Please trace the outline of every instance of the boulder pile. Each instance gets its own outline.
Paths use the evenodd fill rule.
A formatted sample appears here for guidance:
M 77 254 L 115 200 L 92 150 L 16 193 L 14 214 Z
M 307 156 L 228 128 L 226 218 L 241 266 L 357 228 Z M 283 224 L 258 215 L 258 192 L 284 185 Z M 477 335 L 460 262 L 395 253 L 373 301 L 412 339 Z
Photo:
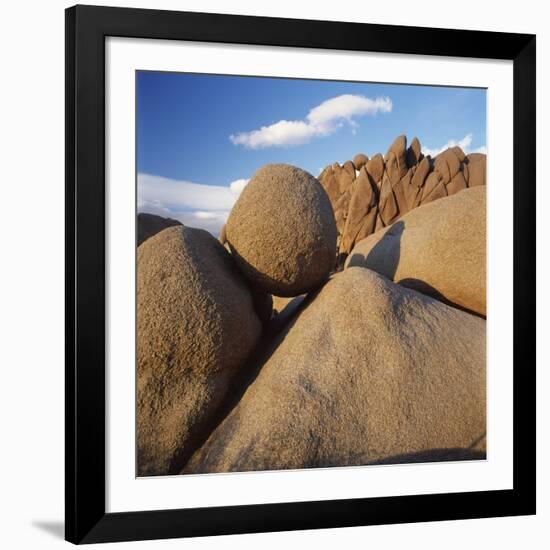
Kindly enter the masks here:
M 139 245 L 137 256 L 137 468 L 139 476 L 398 463 L 485 458 L 485 375 L 485 155 L 465 155 L 457 148 L 448 149 L 433 159 L 423 156 L 417 139 L 408 146 L 403 135 L 395 140 L 385 156 L 356 155 L 352 161 L 330 166 L 317 179 L 295 166 L 268 163 L 256 172 L 236 202 L 218 241 L 205 231 L 177 225 L 162 229 Z
M 183 469 L 183 473 L 265 470 L 371 464 L 405 455 L 430 460 L 444 449 L 452 457 L 476 445 L 485 432 L 485 322 L 433 299 L 395 284 L 368 269 L 355 267 L 335 275 L 272 344 L 269 358 L 235 407 Z
M 411 210 L 440 198 L 452 195 L 465 188 L 485 185 L 486 155 L 478 153 L 466 155 L 459 146 L 448 148 L 434 158 L 422 155 L 420 141 L 415 137 L 407 148 L 407 137 L 402 135 L 395 139 L 384 156 L 379 153 L 369 158 L 363 154 L 356 155 L 352 161 L 348 160 L 341 166 L 337 163 L 327 166 L 321 173 L 318 179 L 328 194 L 333 207 L 338 234 L 337 244 L 340 268 L 355 244 L 377 230 L 390 225 Z

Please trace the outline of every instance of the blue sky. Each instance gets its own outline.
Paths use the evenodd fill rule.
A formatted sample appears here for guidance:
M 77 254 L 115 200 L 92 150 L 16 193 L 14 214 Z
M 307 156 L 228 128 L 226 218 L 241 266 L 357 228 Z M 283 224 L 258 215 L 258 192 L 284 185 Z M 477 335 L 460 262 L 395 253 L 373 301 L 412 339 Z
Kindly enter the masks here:
M 201 227 L 217 234 L 239 192 L 257 169 L 267 162 L 282 162 L 296 165 L 317 176 L 326 165 L 351 159 L 359 151 L 371 156 L 378 152 L 384 154 L 396 136 L 404 133 L 410 141 L 414 136 L 419 138 L 424 152 L 432 155 L 449 145 L 460 144 L 466 152 L 484 150 L 486 142 L 486 91 L 477 89 L 229 76 L 158 72 L 137 72 L 137 136 L 138 210 L 176 218 L 187 225 Z

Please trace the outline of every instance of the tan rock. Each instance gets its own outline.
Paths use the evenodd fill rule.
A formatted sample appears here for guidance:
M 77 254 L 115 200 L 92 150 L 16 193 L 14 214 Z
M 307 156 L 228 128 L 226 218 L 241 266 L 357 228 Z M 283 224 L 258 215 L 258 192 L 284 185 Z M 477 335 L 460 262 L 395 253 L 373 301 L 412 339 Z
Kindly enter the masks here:
M 395 154 L 393 151 L 389 151 L 385 158 L 385 174 L 394 188 L 400 180 L 403 175 L 401 171 L 399 162 Z
M 340 247 L 340 252 L 347 254 L 350 252 L 358 238 L 363 238 L 374 231 L 376 221 L 377 207 L 377 190 L 372 184 L 369 176 L 364 167 L 359 171 L 359 175 L 353 183 L 350 190 L 350 198 L 347 217 L 342 235 L 342 243 Z
M 184 473 L 268 470 L 475 458 L 485 457 L 485 321 L 445 305 L 431 298 L 399 286 L 365 268 L 352 268 L 334 276 L 286 327 L 273 344 L 271 354 L 236 406 L 186 465 Z
M 385 167 L 383 158 L 381 154 L 376 154 L 367 162 L 365 166 L 366 170 L 376 184 L 378 184 L 381 182 Z
M 394 184 L 402 178 L 406 173 L 408 168 L 406 160 L 407 148 L 407 140 L 405 135 L 401 135 L 396 138 L 390 147 L 385 157 L 386 169 L 390 177 L 392 184 Z
M 428 158 L 424 157 L 418 165 L 411 180 L 411 182 L 415 187 L 420 188 L 423 186 L 429 173 L 431 168 L 430 166 L 430 162 Z
M 469 187 L 469 170 L 467 162 L 468 162 L 467 159 L 462 163 L 461 168 L 462 172 L 465 180 Z
M 451 148 L 455 155 L 459 160 L 461 162 L 463 162 L 465 160 L 466 156 L 463 151 L 459 146 L 455 146 Z
M 210 423 L 224 397 L 229 382 L 244 364 L 258 341 L 261 333 L 261 324 L 254 311 L 250 292 L 229 255 L 218 241 L 206 231 L 179 226 L 167 229 L 150 238 L 138 248 L 137 275 L 137 457 L 138 476 L 177 473 L 211 428 Z
M 344 166 L 340 167 L 334 169 L 335 176 L 338 183 L 340 195 L 341 194 L 345 193 L 351 186 L 355 178 L 355 169 L 349 164 L 344 163 Z M 345 162 L 350 163 L 350 160 Z
M 418 189 L 411 185 L 412 171 L 410 168 L 405 175 L 393 187 L 393 191 L 396 199 L 400 217 L 401 216 L 410 210 L 410 204 L 411 204 L 416 196 Z
M 423 205 L 433 201 L 447 196 L 446 186 L 443 178 L 439 172 L 431 172 L 426 179 L 423 189 L 420 204 Z
M 445 184 L 448 184 L 459 171 L 461 162 L 457 155 L 456 148 L 460 151 L 462 157 L 465 157 L 459 147 L 447 149 L 438 155 L 437 156 L 434 161 L 434 171 L 439 172 Z
M 485 189 L 481 187 L 462 191 L 450 197 L 439 200 L 411 211 L 391 226 L 377 232 L 358 243 L 347 259 L 345 267 L 362 266 L 374 270 L 394 281 L 437 298 L 445 302 L 482 315 L 486 315 L 486 212 Z
M 467 156 L 469 175 L 468 183 L 470 187 L 481 186 L 486 185 L 486 155 L 479 153 L 472 153 Z
M 374 232 L 375 232 L 383 228 L 384 226 L 384 224 L 382 220 L 379 211 L 376 217 L 375 229 Z M 359 243 L 359 240 L 358 241 Z
M 339 234 L 343 233 L 345 225 L 348 215 L 348 210 L 351 197 L 351 188 L 342 194 L 341 194 L 337 201 L 333 204 L 336 227 Z
M 353 162 L 349 160 L 346 160 L 343 165 L 343 169 L 346 170 L 353 180 L 355 179 L 356 175 L 356 168 Z
M 366 155 L 362 153 L 359 153 L 353 157 L 353 163 L 354 165 L 357 170 L 361 170 L 362 167 L 365 166 L 369 159 Z
M 318 181 L 308 173 L 293 166 L 281 164 L 268 164 L 258 170 L 241 193 L 228 218 L 226 232 L 233 256 L 240 270 L 253 284 L 271 294 L 282 296 L 295 296 L 316 288 L 324 282 L 333 268 L 336 255 L 336 241 L 337 233 L 333 210 L 329 198 Z
M 447 193 L 449 196 L 467 188 L 468 186 L 462 171 L 459 171 L 451 180 L 447 185 L 446 188 Z
M 336 177 L 333 166 L 329 166 L 323 171 L 319 177 L 319 181 L 327 193 L 331 202 L 334 203 L 339 198 L 340 194 L 339 182 Z
M 419 163 L 422 159 L 421 146 L 419 141 L 417 137 L 414 137 L 407 151 L 406 156 L 406 163 L 409 168 Z
M 385 171 L 381 185 L 379 199 L 379 211 L 384 225 L 389 225 L 397 218 L 399 211 L 390 180 Z
M 373 207 L 365 217 L 357 234 L 354 241 L 354 244 L 360 241 L 376 231 L 376 225 L 379 219 L 377 207 Z M 350 251 L 346 251 L 346 258 Z

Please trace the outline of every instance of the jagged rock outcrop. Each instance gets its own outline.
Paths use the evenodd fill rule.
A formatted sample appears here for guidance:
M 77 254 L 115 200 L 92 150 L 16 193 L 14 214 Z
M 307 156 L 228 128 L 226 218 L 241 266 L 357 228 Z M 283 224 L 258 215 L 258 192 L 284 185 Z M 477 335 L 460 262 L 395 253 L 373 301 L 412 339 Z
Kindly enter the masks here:
M 486 171 L 486 155 L 478 153 L 466 154 L 458 147 L 452 147 L 442 152 L 433 159 L 423 155 L 419 141 L 415 136 L 408 147 L 406 136 L 397 136 L 384 157 L 378 153 L 368 159 L 366 155 L 356 155 L 352 164 L 359 170 L 359 174 L 352 174 L 347 160 L 342 167 L 336 163 L 324 169 L 318 179 L 327 192 L 333 207 L 338 234 L 338 254 L 340 267 L 355 244 L 370 234 L 393 223 L 407 213 L 421 205 L 449 196 L 469 187 L 485 185 Z M 376 204 L 369 204 L 368 208 L 362 207 L 358 209 L 358 205 L 364 203 L 365 198 L 354 197 L 354 193 L 365 193 L 365 185 L 353 185 L 357 178 L 364 179 L 363 170 L 365 170 L 375 194 Z M 368 219 L 361 224 L 357 217 L 360 209 Z
M 354 165 L 356 170 L 361 170 L 362 167 L 365 166 L 369 159 L 366 155 L 362 153 L 358 153 L 358 154 L 354 156 L 353 161 L 352 161 Z

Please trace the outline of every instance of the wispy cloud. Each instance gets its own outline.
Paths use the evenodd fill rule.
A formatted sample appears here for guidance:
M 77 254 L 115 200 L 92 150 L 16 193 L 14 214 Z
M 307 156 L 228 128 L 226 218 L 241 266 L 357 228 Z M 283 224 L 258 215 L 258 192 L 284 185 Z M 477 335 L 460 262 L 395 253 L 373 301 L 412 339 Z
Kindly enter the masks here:
M 354 119 L 362 116 L 392 112 L 392 100 L 387 97 L 380 97 L 373 99 L 360 95 L 344 94 L 327 100 L 311 109 L 304 120 L 281 120 L 268 126 L 263 126 L 259 129 L 230 135 L 229 139 L 235 145 L 240 145 L 250 149 L 261 149 L 271 147 L 284 147 L 304 144 L 315 138 L 327 136 L 333 134 L 346 122 L 350 125 L 355 133 L 358 124 Z
M 206 185 L 182 180 L 178 180 L 146 174 L 138 174 L 138 211 L 150 213 L 179 220 L 185 225 L 205 229 L 216 236 L 225 222 L 233 205 L 248 181 L 247 179 L 236 180 L 227 186 Z
M 444 145 L 440 147 L 432 149 L 427 147 L 422 146 L 422 152 L 426 155 L 431 155 L 429 156 L 434 157 L 442 152 L 447 149 L 455 146 L 459 146 L 466 154 L 477 152 L 486 154 L 487 150 L 485 145 L 473 150 L 470 149 L 473 137 L 473 134 L 469 133 L 460 140 L 450 140 Z

